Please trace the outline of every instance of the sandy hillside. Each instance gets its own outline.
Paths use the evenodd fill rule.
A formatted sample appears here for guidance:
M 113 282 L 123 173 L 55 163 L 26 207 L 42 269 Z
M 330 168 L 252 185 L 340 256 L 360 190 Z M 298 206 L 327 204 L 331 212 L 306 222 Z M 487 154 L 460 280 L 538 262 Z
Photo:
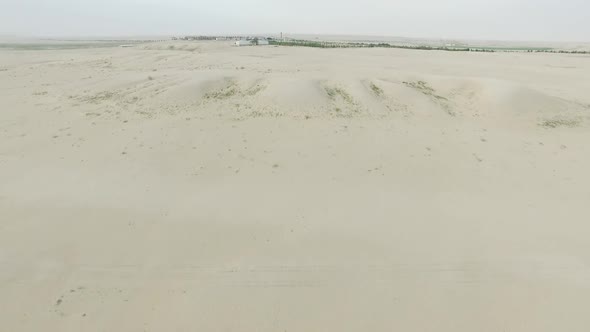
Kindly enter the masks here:
M 28 51 L 0 50 L 0 331 L 476 331 L 587 332 L 590 328 L 590 94 L 590 57 L 581 55 L 441 52 L 386 49 L 324 49 L 269 47 L 234 48 L 227 43 L 154 43 L 128 48 Z

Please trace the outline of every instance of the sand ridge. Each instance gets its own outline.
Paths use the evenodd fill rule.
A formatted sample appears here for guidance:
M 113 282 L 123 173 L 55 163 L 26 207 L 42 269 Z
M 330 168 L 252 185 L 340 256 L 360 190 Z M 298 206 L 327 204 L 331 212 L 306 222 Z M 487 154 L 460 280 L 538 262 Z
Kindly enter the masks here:
M 214 107 L 225 117 L 242 119 L 262 115 L 297 117 L 383 117 L 416 114 L 428 117 L 438 117 L 443 113 L 452 117 L 475 117 L 492 115 L 499 109 L 507 113 L 503 116 L 527 126 L 555 120 L 555 116 L 569 124 L 583 124 L 587 118 L 588 101 L 558 96 L 557 91 L 537 90 L 506 77 L 466 77 L 462 75 L 445 76 L 443 68 L 428 72 L 412 71 L 412 65 L 420 66 L 414 58 L 428 59 L 428 52 L 391 51 L 391 61 L 411 59 L 408 68 L 382 71 L 378 64 L 371 66 L 372 57 L 390 63 L 384 55 L 388 50 L 320 50 L 276 48 L 272 47 L 239 49 L 212 43 L 197 43 L 195 47 L 182 44 L 140 46 L 133 50 L 118 50 L 111 55 L 108 50 L 80 61 L 72 59 L 29 66 L 28 71 L 52 73 L 71 71 L 74 76 L 84 73 L 79 79 L 81 84 L 69 87 L 67 82 L 46 83 L 30 93 L 44 102 L 51 99 L 56 104 L 81 105 L 100 108 L 101 112 L 93 110 L 90 114 L 111 114 L 113 108 L 136 109 L 130 113 L 156 117 L 158 112 L 186 112 L 211 114 L 207 111 Z M 308 64 L 309 70 L 294 68 L 284 54 L 286 50 L 318 57 L 320 62 Z M 457 54 L 458 58 L 465 58 L 466 65 L 477 68 L 499 56 L 509 58 L 515 55 Z M 358 55 L 354 67 L 342 66 L 338 59 L 350 59 Z M 52 86 L 59 90 L 67 89 L 68 95 L 48 96 Z M 546 58 L 559 58 L 554 55 L 535 55 L 519 54 L 515 57 Z M 115 77 L 118 68 L 126 68 L 128 75 Z M 577 60 L 574 56 L 564 57 L 571 61 Z M 336 59 L 333 63 L 327 60 L 334 55 Z

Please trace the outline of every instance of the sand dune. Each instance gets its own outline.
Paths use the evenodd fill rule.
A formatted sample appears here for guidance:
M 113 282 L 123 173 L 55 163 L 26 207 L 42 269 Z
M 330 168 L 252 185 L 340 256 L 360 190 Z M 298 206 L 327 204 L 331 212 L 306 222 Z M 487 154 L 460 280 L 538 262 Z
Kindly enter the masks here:
M 0 52 L 0 331 L 23 331 L 581 331 L 588 331 L 590 298 L 589 189 L 590 62 L 588 56 L 557 54 L 433 52 L 392 49 L 326 49 L 267 47 L 235 48 L 224 42 L 142 44 L 129 48 Z

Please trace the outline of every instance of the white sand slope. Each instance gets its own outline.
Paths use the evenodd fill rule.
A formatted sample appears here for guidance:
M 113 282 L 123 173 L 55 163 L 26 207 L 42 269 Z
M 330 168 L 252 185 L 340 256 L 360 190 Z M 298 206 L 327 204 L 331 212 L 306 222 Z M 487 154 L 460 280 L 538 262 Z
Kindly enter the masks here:
M 226 43 L 160 43 L 127 48 L 37 51 L 0 51 L 0 331 L 550 331 L 587 332 L 590 327 L 590 172 L 590 57 L 582 55 L 436 52 L 387 49 L 327 49 L 264 47 L 235 48 Z

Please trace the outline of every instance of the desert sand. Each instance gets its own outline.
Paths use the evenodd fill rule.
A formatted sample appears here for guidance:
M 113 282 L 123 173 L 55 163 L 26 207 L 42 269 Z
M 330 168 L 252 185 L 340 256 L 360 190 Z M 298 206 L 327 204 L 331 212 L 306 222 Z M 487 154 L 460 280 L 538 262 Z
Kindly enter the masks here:
M 590 330 L 590 55 L 526 53 L 473 53 L 384 49 L 328 49 L 273 47 L 232 47 L 230 42 L 177 42 L 103 48 L 54 50 L 0 50 L 0 331 L 477 331 L 586 332 Z

